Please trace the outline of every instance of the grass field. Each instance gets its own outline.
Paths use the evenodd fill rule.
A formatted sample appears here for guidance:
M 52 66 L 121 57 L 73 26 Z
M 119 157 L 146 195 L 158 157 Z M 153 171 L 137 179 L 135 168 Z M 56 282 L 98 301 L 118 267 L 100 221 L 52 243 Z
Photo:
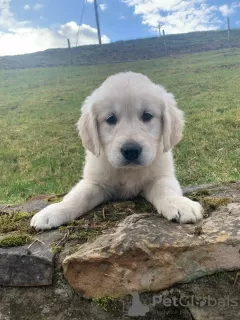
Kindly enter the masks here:
M 22 201 L 31 195 L 42 193 L 66 193 L 80 177 L 83 158 L 83 150 L 75 129 L 75 124 L 78 119 L 81 103 L 85 97 L 109 75 L 117 72 L 130 70 L 145 73 L 154 81 L 163 84 L 166 88 L 174 93 L 181 109 L 185 110 L 186 122 L 184 138 L 174 151 L 177 169 L 177 175 L 182 185 L 197 184 L 211 182 L 217 183 L 239 179 L 240 169 L 240 49 L 214 51 L 163 59 L 96 66 L 45 68 L 18 70 L 0 70 L 0 199 L 0 203 L 13 203 Z

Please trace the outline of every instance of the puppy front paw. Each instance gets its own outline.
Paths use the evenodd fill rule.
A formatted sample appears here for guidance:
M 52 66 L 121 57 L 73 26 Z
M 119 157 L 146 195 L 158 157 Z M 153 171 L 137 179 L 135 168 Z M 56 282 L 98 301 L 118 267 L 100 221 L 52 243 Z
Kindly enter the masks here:
M 37 230 L 46 230 L 50 229 L 55 228 L 65 223 L 70 220 L 72 220 L 67 216 L 66 207 L 65 209 L 61 202 L 59 203 L 53 204 L 48 206 L 39 212 L 34 215 L 31 220 L 30 225 L 36 229 Z
M 159 213 L 169 220 L 174 222 L 185 223 L 195 223 L 199 220 L 203 218 L 203 209 L 200 203 L 193 201 L 188 198 L 181 196 L 170 196 L 172 197 L 167 197 L 162 199 L 159 203 L 159 207 L 157 209 Z

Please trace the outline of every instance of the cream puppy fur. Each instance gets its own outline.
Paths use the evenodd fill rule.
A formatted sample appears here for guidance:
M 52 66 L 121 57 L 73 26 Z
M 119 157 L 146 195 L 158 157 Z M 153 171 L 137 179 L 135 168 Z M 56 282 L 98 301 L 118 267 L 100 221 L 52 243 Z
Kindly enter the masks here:
M 200 204 L 183 196 L 180 186 L 175 176 L 171 148 L 181 140 L 183 127 L 183 113 L 177 107 L 174 97 L 161 86 L 155 84 L 142 74 L 129 72 L 112 75 L 84 101 L 82 108 L 81 116 L 77 125 L 83 145 L 86 149 L 86 155 L 83 178 L 64 198 L 62 202 L 50 205 L 34 215 L 30 224 L 37 229 L 49 229 L 57 227 L 80 217 L 96 206 L 104 202 L 117 199 L 127 199 L 140 195 L 153 204 L 159 213 L 169 220 L 185 223 L 195 223 L 202 218 L 203 209 Z

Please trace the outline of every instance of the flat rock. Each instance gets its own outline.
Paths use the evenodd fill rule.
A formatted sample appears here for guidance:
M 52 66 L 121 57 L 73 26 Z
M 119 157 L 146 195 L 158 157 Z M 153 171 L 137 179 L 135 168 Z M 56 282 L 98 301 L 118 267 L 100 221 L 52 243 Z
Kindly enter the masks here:
M 52 282 L 54 271 L 54 264 L 53 266 L 54 255 L 51 249 L 52 244 L 64 237 L 64 233 L 55 230 L 48 232 L 40 233 L 33 237 L 33 243 L 24 246 L 0 248 L 0 286 L 44 286 L 52 284 Z M 31 213 L 39 211 L 48 205 L 49 201 L 59 199 L 63 195 L 40 195 L 29 198 L 24 204 L 12 205 L 0 205 L 0 214 L 12 214 L 18 212 L 27 212 Z M 0 235 L 0 240 L 9 235 L 7 234 Z
M 140 214 L 133 214 L 121 222 L 115 230 L 108 234 L 104 234 L 91 243 L 85 243 L 73 254 L 65 258 L 63 262 L 64 273 L 71 286 L 86 298 L 107 296 L 122 297 L 133 291 L 144 292 L 161 290 L 177 283 L 186 283 L 203 276 L 219 271 L 240 269 L 240 204 L 234 202 L 221 207 L 213 212 L 211 216 L 196 225 L 180 225 L 169 222 L 158 215 Z
M 30 251 L 27 247 L 13 248 L 10 249 L 0 248 L 0 285 L 7 286 L 29 286 L 48 285 L 52 283 L 52 255 L 49 251 L 42 250 L 37 246 L 39 248 Z
M 51 251 L 50 244 L 54 241 L 58 240 L 63 235 L 56 231 L 51 232 L 53 233 L 47 233 L 38 236 L 38 237 L 32 244 L 18 247 L 6 248 L 0 248 L 0 286 L 44 286 L 52 284 L 54 269 L 53 263 L 54 255 Z

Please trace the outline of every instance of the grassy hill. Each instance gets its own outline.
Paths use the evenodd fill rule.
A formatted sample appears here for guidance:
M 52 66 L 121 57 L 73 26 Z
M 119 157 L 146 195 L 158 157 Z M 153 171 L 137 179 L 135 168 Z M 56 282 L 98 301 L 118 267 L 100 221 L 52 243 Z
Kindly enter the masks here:
M 166 56 L 164 40 L 167 46 L 168 55 L 176 55 L 228 48 L 227 30 L 219 30 L 217 31 L 195 32 L 191 33 L 174 35 L 169 35 L 163 38 L 149 38 L 126 41 L 121 41 L 100 46 L 98 45 L 91 45 L 72 48 L 71 55 L 68 49 L 53 49 L 30 54 L 14 56 L 0 57 L 0 69 L 8 69 L 25 68 L 42 67 L 65 66 L 70 65 L 72 60 L 72 65 L 91 65 L 131 61 L 155 59 Z M 240 29 L 235 29 L 231 31 L 231 46 L 234 48 L 240 48 Z
M 183 141 L 174 149 L 178 177 L 182 185 L 205 183 L 217 183 L 239 179 L 240 175 L 240 93 L 239 89 L 240 77 L 240 49 L 221 50 L 160 59 L 103 65 L 6 70 L 0 70 L 0 126 L 1 130 L 0 149 L 0 203 L 15 202 L 21 201 L 31 195 L 42 193 L 66 193 L 80 177 L 84 153 L 76 131 L 75 124 L 79 117 L 81 104 L 87 95 L 104 81 L 107 76 L 122 71 L 130 70 L 144 73 L 157 83 L 161 83 L 176 96 L 179 106 L 185 112 L 186 122 Z

